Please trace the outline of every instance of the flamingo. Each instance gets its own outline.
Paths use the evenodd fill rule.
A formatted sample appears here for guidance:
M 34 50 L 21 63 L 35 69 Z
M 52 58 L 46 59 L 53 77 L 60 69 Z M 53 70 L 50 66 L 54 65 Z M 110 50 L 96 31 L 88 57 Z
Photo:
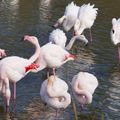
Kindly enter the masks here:
M 67 7 L 66 5 L 65 11 L 63 16 L 57 20 L 57 21 L 54 25 L 55 28 L 59 26 L 58 25 L 63 23 L 63 26 L 64 30 L 68 32 L 74 25 L 77 18 L 78 13 L 79 9 L 79 6 L 75 6 L 77 5 L 73 3 L 75 2 L 71 2 L 70 5 L 69 3 Z
M 64 32 L 62 31 L 64 30 L 56 29 L 52 31 L 49 36 L 49 42 L 53 42 L 52 43 L 60 46 L 65 49 L 70 50 L 71 49 L 73 44 L 74 44 L 75 40 L 77 39 L 82 40 L 86 45 L 88 42 L 88 41 L 85 37 L 84 35 L 80 35 L 72 37 L 72 38 L 66 47 L 67 38 Z
M 14 83 L 14 94 L 13 98 L 15 101 L 16 97 L 16 82 L 17 82 L 22 78 L 28 73 L 34 69 L 35 69 L 39 66 L 38 65 L 33 63 L 37 60 L 37 59 L 40 53 L 40 48 L 37 37 L 31 36 L 26 35 L 25 37 L 24 35 L 24 40 L 27 41 L 31 42 L 35 47 L 35 49 L 36 49 L 34 54 L 28 59 L 23 58 L 16 56 L 10 56 L 5 58 L 0 61 L 0 92 L 3 92 L 4 96 L 5 94 L 6 100 L 6 109 L 7 107 L 9 111 L 9 104 L 11 95 L 9 81 L 10 83 L 10 81 Z
M 77 35 L 78 35 L 82 34 L 84 30 L 88 28 L 89 29 L 90 29 L 91 42 L 92 42 L 91 29 L 91 28 L 93 25 L 97 15 L 97 12 L 98 8 L 92 8 L 94 7 L 94 3 L 93 5 L 89 5 L 91 4 L 90 3 L 82 5 L 79 9 L 78 16 L 74 25 L 74 34 Z
M 120 62 L 120 17 L 118 20 L 115 18 L 112 19 L 112 24 L 111 35 L 111 39 L 114 45 L 118 46 L 118 54 L 119 64 Z
M 90 104 L 92 101 L 92 97 L 94 96 L 92 96 L 94 92 L 98 85 L 98 81 L 96 77 L 94 75 L 87 72 L 79 72 L 78 74 L 74 76 L 71 83 L 73 94 L 75 98 L 82 106 L 86 104 Z
M 55 44 L 53 44 L 50 42 L 41 47 L 41 53 L 37 60 L 34 62 L 39 65 L 41 65 L 35 70 L 33 71 L 36 72 L 40 71 L 45 68 L 53 68 L 53 72 L 55 76 L 55 68 L 58 68 L 64 64 L 68 61 L 76 59 L 75 58 L 75 56 L 66 51 L 66 50 Z
M 5 50 L 4 49 L 0 49 L 0 58 L 7 56 Z
M 55 76 L 55 78 L 52 74 L 49 78 L 42 83 L 40 91 L 40 95 L 43 102 L 47 103 L 47 104 L 55 109 L 65 108 L 63 109 L 67 108 L 67 107 L 71 102 L 71 97 L 69 93 L 67 92 L 68 90 L 68 86 L 66 82 L 59 78 Z M 56 117 L 57 115 L 57 109 L 56 111 Z

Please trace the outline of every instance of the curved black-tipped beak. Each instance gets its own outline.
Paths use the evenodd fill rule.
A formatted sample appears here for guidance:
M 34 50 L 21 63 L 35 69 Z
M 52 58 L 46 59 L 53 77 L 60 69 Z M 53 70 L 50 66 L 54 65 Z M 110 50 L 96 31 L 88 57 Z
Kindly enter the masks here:
M 85 43 L 85 45 L 83 46 L 88 47 L 89 45 L 89 43 Z

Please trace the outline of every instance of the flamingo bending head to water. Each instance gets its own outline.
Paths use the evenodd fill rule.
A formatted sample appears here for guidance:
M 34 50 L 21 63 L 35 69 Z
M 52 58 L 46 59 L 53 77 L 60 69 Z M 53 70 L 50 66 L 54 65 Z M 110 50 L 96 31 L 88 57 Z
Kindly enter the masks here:
M 85 29 L 91 29 L 91 28 L 93 25 L 97 15 L 97 12 L 98 8 L 94 8 L 93 9 L 94 5 L 90 5 L 90 2 L 89 4 L 85 4 L 80 7 L 79 9 L 78 16 L 75 23 L 74 28 L 74 33 L 75 35 L 79 35 L 82 34 Z M 91 42 L 92 40 L 92 35 L 91 37 Z M 90 30 L 90 34 L 91 36 L 91 32 Z
M 72 37 L 72 38 L 67 45 L 66 47 L 67 38 L 64 32 L 62 31 L 64 30 L 56 29 L 54 30 L 50 33 L 49 40 L 49 42 L 53 42 L 52 43 L 60 46 L 65 49 L 70 50 L 71 49 L 73 45 L 76 40 L 79 40 L 85 43 L 85 46 L 88 42 L 88 41 L 85 37 L 84 35 L 80 35 Z
M 59 24 L 63 24 L 63 27 L 65 31 L 69 31 L 74 25 L 75 23 L 75 19 L 76 21 L 79 9 L 79 6 L 75 6 L 77 5 L 73 3 L 75 2 L 70 2 L 72 3 L 68 4 L 68 7 L 67 5 L 63 16 L 57 20 L 57 21 L 54 25 L 54 27 L 58 27 Z

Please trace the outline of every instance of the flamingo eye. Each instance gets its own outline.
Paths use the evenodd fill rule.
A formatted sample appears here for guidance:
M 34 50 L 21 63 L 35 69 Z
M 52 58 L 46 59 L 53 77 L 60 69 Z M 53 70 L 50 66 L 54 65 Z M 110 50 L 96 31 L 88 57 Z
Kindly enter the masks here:
M 115 31 L 113 30 L 115 29 L 112 29 L 113 35 Z

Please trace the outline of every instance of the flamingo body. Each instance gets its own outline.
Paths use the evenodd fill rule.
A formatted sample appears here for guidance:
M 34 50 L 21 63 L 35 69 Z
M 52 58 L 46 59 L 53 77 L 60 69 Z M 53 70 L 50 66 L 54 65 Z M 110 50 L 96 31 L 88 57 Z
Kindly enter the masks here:
M 56 109 L 62 108 L 66 108 L 71 102 L 71 97 L 69 93 L 67 92 L 68 90 L 68 86 L 65 81 L 64 81 L 61 79 L 57 77 L 54 78 L 54 76 L 50 76 L 50 79 L 55 79 L 55 81 L 51 84 L 53 85 L 49 85 L 48 80 L 45 80 L 42 84 L 40 92 L 41 99 L 50 106 Z M 49 86 L 50 88 L 47 87 Z
M 62 30 L 58 29 L 53 30 L 50 34 L 49 38 L 49 42 L 51 42 L 62 47 L 63 48 L 65 48 L 66 43 L 67 39 L 66 35 L 65 34 Z
M 77 20 L 77 16 L 79 9 L 78 5 L 77 7 L 76 4 L 73 3 L 75 2 L 70 2 L 72 3 L 68 4 L 68 7 L 67 5 L 63 16 L 59 19 L 58 20 L 56 24 L 53 26 L 57 27 L 59 25 L 57 24 L 62 24 L 63 22 L 63 27 L 65 31 L 68 31 L 74 26 L 75 22 L 76 18 Z
M 96 18 L 97 14 L 97 12 L 98 8 L 94 8 L 93 9 L 94 5 L 90 5 L 90 2 L 89 4 L 85 4 L 83 5 L 79 8 L 78 17 L 76 20 L 74 27 L 75 35 L 79 35 L 83 33 L 81 32 L 85 31 L 83 30 L 88 28 L 90 29 L 92 26 Z
M 94 92 L 98 85 L 98 81 L 96 77 L 93 75 L 89 73 L 85 72 L 79 72 L 78 74 L 73 77 L 71 85 L 72 85 L 72 87 L 73 93 L 77 101 L 81 103 L 82 105 L 85 104 L 90 104 L 92 101 L 92 96 Z

